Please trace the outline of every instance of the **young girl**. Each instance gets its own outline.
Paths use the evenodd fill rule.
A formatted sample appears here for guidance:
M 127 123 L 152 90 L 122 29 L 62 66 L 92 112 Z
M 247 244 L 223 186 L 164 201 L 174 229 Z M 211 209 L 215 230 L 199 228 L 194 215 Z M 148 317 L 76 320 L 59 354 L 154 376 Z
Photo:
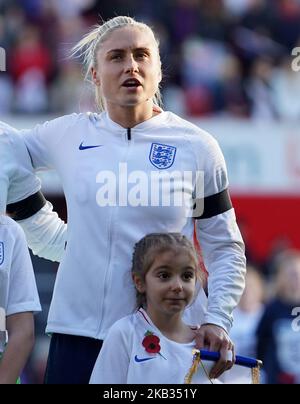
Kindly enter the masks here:
M 20 227 L 10 218 L 0 215 L 0 358 L 0 384 L 15 384 L 24 367 L 33 346 L 34 338 L 34 328 L 33 313 L 41 310 L 38 296 L 31 262 L 27 246 L 24 235 Z
M 195 345 L 195 331 L 197 327 L 192 327 L 185 324 L 182 318 L 185 308 L 192 303 L 201 287 L 200 271 L 198 267 L 197 255 L 191 242 L 184 236 L 178 233 L 149 234 L 136 244 L 133 257 L 132 274 L 137 293 L 137 311 L 133 314 L 123 318 L 114 324 L 110 330 L 95 365 L 90 382 L 94 384 L 137 384 L 162 383 L 182 384 L 192 364 L 192 352 Z

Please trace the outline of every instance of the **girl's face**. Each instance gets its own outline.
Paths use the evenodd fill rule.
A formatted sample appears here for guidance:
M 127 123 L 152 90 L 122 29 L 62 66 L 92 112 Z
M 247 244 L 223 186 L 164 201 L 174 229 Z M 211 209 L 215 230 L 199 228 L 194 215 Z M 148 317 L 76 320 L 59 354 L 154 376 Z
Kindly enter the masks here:
M 157 46 L 151 31 L 140 29 L 136 27 L 126 27 L 117 29 L 111 33 L 101 46 L 98 52 L 96 69 L 92 69 L 92 75 L 94 83 L 99 86 L 109 112 L 111 108 L 122 107 L 130 107 L 145 104 L 152 104 L 152 100 L 158 89 L 159 83 L 161 80 L 161 69 Z
M 196 285 L 196 265 L 190 254 L 183 250 L 174 252 L 173 250 L 161 253 L 157 257 L 147 273 L 144 282 L 140 279 L 136 283 L 138 290 L 146 295 L 147 308 L 147 312 L 154 317 L 163 315 L 166 316 L 182 313 L 187 306 L 192 302 L 195 293 Z

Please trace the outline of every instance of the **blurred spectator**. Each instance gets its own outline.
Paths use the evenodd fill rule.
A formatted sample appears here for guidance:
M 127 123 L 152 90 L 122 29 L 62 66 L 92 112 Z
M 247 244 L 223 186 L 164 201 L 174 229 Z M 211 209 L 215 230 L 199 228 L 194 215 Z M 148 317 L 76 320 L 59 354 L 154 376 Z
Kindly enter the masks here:
M 283 254 L 288 252 L 288 251 L 292 249 L 292 244 L 290 240 L 286 237 L 283 234 L 282 236 L 277 238 L 273 240 L 270 248 L 270 252 L 266 258 L 265 262 L 263 263 L 262 268 L 263 271 L 265 276 L 269 279 L 273 279 L 274 277 L 280 261 Z
M 16 47 L 12 50 L 9 65 L 9 70 L 14 80 L 16 89 L 16 94 L 15 107 L 17 111 L 31 113 L 46 112 L 48 107 L 48 101 L 47 82 L 50 77 L 52 67 L 51 56 L 47 47 L 42 43 L 39 31 L 34 27 L 28 26 L 20 33 Z
M 273 6 L 273 1 L 265 0 L 251 0 L 248 9 L 241 20 L 241 24 L 242 26 L 258 33 L 264 34 L 270 36 L 273 34 L 277 16 Z
M 185 99 L 185 94 L 181 87 L 179 86 L 170 84 L 163 92 L 163 100 L 164 108 L 173 112 L 179 115 L 185 116 L 187 112 L 185 108 L 186 104 Z
M 32 69 L 38 69 L 46 80 L 50 75 L 52 66 L 51 57 L 49 50 L 43 43 L 39 32 L 37 28 L 33 26 L 27 26 L 19 35 L 17 44 L 12 51 L 10 61 L 10 71 L 15 81 L 18 82 L 21 77 L 28 71 Z
M 264 281 L 261 275 L 255 267 L 247 267 L 246 287 L 240 303 L 234 312 L 234 324 L 230 335 L 235 345 L 235 349 L 237 354 L 245 356 L 254 357 L 256 356 L 256 339 L 255 335 L 258 324 L 261 319 L 264 310 L 265 292 L 265 286 Z
M 229 55 L 226 59 L 223 66 L 223 71 L 221 79 L 221 93 L 222 101 L 221 108 L 224 112 L 226 114 L 233 117 L 241 118 L 245 118 L 249 116 L 249 110 L 247 96 L 245 89 L 242 70 L 241 64 L 238 58 L 233 55 Z
M 60 72 L 52 87 L 51 94 L 51 111 L 67 114 L 72 113 L 75 111 L 82 111 L 93 110 L 95 109 L 94 94 L 92 90 L 86 85 L 84 83 L 82 79 L 82 73 L 81 66 L 71 61 L 63 64 Z
M 49 0 L 47 1 L 48 5 L 47 6 L 52 8 L 55 12 L 58 17 L 59 18 L 63 20 L 80 16 L 83 11 L 89 8 L 95 4 L 95 0 L 63 0 L 65 1 L 57 0 Z
M 300 26 L 299 22 L 300 16 L 300 4 L 298 0 L 277 0 L 277 7 L 274 8 L 277 9 L 277 15 L 276 24 L 274 28 L 274 38 L 279 42 L 287 48 L 289 53 L 293 47 L 300 35 Z
M 241 17 L 242 16 L 247 12 L 251 4 L 252 0 L 224 0 L 224 3 L 226 8 L 229 12 L 235 16 Z
M 224 42 L 228 42 L 228 40 L 231 28 L 232 17 L 227 11 L 224 5 L 224 0 L 199 0 L 201 10 L 199 23 L 197 33 L 203 38 Z
M 32 68 L 25 71 L 20 77 L 17 83 L 15 91 L 15 110 L 24 113 L 35 113 L 46 112 L 48 109 L 48 94 L 46 89 L 46 85 L 45 78 L 43 74 L 38 68 Z
M 3 114 L 9 113 L 11 111 L 13 98 L 13 85 L 7 76 L 2 73 L 1 72 L 0 79 L 0 113 Z
M 247 93 L 250 101 L 251 115 L 254 119 L 268 120 L 272 120 L 277 116 L 273 98 L 274 96 L 272 86 L 272 77 L 273 73 L 274 65 L 271 59 L 266 57 L 260 57 L 255 60 L 251 70 L 249 79 L 247 83 Z
M 257 350 L 257 355 L 264 363 L 264 369 L 266 373 L 268 384 L 300 384 L 300 332 L 293 328 L 293 322 L 295 319 L 292 314 L 293 309 L 300 306 L 300 251 L 290 251 L 282 254 L 278 263 L 278 270 L 275 279 L 275 297 L 267 307 L 259 324 L 257 334 L 258 341 Z
M 274 99 L 274 103 L 278 116 L 282 119 L 289 121 L 299 121 L 300 117 L 300 73 L 292 71 L 290 57 L 286 57 L 282 62 L 278 69 L 275 70 L 272 81 L 273 93 Z
M 183 42 L 196 34 L 198 30 L 199 25 L 200 11 L 200 4 L 199 0 L 176 0 L 174 6 L 171 11 L 171 34 L 173 39 L 175 43 L 179 44 Z M 182 23 L 184 20 L 184 24 Z

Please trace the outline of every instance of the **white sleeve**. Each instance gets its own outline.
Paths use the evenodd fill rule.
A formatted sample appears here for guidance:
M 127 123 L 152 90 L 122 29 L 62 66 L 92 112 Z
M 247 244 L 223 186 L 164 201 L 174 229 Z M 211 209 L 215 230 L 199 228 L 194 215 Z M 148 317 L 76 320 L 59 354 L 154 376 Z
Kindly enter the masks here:
M 107 336 L 104 341 L 103 345 L 96 362 L 90 380 L 90 384 L 127 384 L 127 378 L 130 360 L 127 346 L 130 343 L 124 332 L 120 329 L 119 324 L 121 322 L 118 322 L 112 326 Z
M 6 209 L 7 200 L 7 196 L 8 186 L 9 180 L 5 172 L 1 169 L 0 170 L 0 214 L 4 213 Z M 0 158 L 0 165 L 1 163 L 1 156 Z
M 6 313 L 8 315 L 24 312 L 36 312 L 41 310 L 31 261 L 24 234 L 16 224 L 15 227 L 16 242 L 15 243 L 10 271 L 9 286 L 8 301 Z
M 0 176 L 0 211 L 4 212 L 6 204 L 15 203 L 27 198 L 40 190 L 40 181 L 34 173 L 29 154 L 27 150 L 23 139 L 15 129 L 1 122 L 0 123 L 0 165 L 1 169 Z
M 245 286 L 246 262 L 244 251 L 244 244 L 236 222 L 234 210 L 232 209 L 224 213 L 208 219 L 197 220 L 197 236 L 201 246 L 205 265 L 209 273 L 208 284 L 208 305 L 204 323 L 216 324 L 229 332 L 232 326 L 232 313 L 239 301 Z
M 197 235 L 203 254 L 204 262 L 209 273 L 208 284 L 208 305 L 207 312 L 205 316 L 205 323 L 215 324 L 222 327 L 228 332 L 232 326 L 232 312 L 237 305 L 243 292 L 245 284 L 246 262 L 243 240 L 237 225 L 234 210 L 233 208 L 209 218 L 196 220 L 196 227 Z M 228 188 L 228 181 L 225 161 L 222 153 L 216 141 L 212 140 L 209 145 L 207 155 L 207 165 L 205 169 L 204 180 L 204 193 L 205 197 L 219 194 Z
M 25 232 L 28 244 L 34 254 L 52 261 L 60 262 L 64 253 L 67 240 L 67 225 L 58 216 L 56 212 L 53 212 L 53 208 L 50 202 L 48 202 L 39 212 L 27 219 L 19 221 L 18 222 Z
M 36 126 L 32 129 L 22 131 L 26 146 L 29 152 L 33 166 L 36 170 L 57 168 L 56 166 L 57 156 L 64 151 L 65 139 L 66 133 L 71 125 L 73 125 L 78 116 L 77 114 L 72 114 L 55 119 Z

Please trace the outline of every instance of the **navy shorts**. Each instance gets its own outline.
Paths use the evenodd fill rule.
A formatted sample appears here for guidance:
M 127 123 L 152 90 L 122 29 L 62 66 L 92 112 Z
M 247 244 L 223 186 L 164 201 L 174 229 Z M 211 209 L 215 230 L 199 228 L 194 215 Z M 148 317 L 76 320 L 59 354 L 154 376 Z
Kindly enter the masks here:
M 54 333 L 51 338 L 49 353 L 45 377 L 45 384 L 88 384 L 91 376 L 92 371 L 103 343 L 103 341 L 85 337 L 60 334 Z

